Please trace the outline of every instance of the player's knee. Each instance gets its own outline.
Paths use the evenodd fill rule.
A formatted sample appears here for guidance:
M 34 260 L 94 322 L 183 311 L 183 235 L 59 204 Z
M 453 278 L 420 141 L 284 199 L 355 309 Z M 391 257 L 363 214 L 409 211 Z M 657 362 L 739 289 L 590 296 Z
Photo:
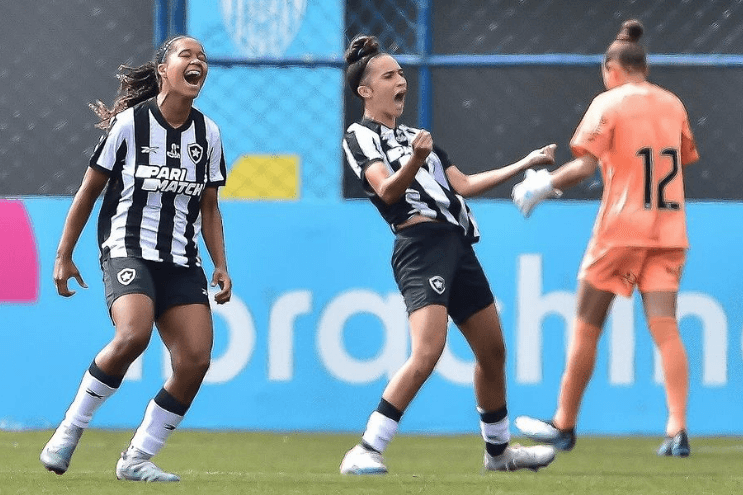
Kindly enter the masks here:
M 505 362 L 506 358 L 506 349 L 504 341 L 499 339 L 500 340 L 494 340 L 489 343 L 486 355 L 488 358 L 487 360 L 496 364 L 500 366 Z
M 150 338 L 150 333 L 123 332 L 119 332 L 111 343 L 111 348 L 114 355 L 120 358 L 132 361 L 144 352 L 149 344 Z
M 488 345 L 487 349 L 482 352 L 477 353 L 478 357 L 478 364 L 486 374 L 495 373 L 502 373 L 506 359 L 506 349 L 504 343 L 501 341 L 494 341 Z
M 427 347 L 414 351 L 411 357 L 416 369 L 420 372 L 430 374 L 435 367 L 443 352 L 443 346 L 427 346 Z
M 192 352 L 180 353 L 176 356 L 172 356 L 174 376 L 202 380 L 208 371 L 211 361 L 209 353 L 196 351 Z

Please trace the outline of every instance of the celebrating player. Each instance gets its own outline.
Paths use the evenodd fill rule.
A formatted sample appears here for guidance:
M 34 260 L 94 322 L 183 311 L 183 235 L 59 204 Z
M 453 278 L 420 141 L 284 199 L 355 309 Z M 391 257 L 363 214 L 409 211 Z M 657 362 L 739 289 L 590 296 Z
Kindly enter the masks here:
M 600 167 L 604 183 L 603 197 L 593 233 L 580 268 L 577 309 L 572 341 L 561 385 L 557 410 L 550 422 L 526 417 L 517 418 L 516 426 L 532 439 L 553 444 L 563 450 L 571 450 L 576 440 L 575 429 L 581 399 L 593 371 L 598 340 L 610 306 L 616 294 L 629 297 L 636 285 L 641 293 L 649 329 L 662 358 L 668 409 L 665 439 L 658 451 L 659 455 L 686 457 L 691 453 L 685 426 L 688 388 L 688 365 L 676 318 L 677 293 L 688 244 L 684 208 L 683 167 L 699 159 L 684 106 L 674 94 L 647 81 L 646 52 L 638 42 L 644 30 L 638 20 L 625 21 L 616 39 L 607 50 L 602 67 L 603 81 L 608 90 L 593 100 L 570 143 L 576 158 L 551 173 L 527 171 L 527 178 L 513 188 L 513 200 L 526 217 L 538 202 L 580 182 Z
M 170 354 L 173 373 L 147 407 L 141 424 L 115 466 L 118 479 L 141 481 L 179 481 L 179 476 L 165 472 L 151 462 L 187 412 L 209 367 L 213 340 L 213 329 L 205 276 L 196 244 L 201 231 L 215 268 L 210 285 L 220 287 L 214 298 L 219 305 L 230 300 L 232 283 L 227 271 L 221 215 L 218 205 L 218 187 L 225 183 L 226 170 L 218 126 L 191 105 L 204 85 L 208 66 L 202 45 L 192 37 L 178 36 L 162 44 L 153 61 L 137 68 L 120 67 L 120 92 L 111 110 L 100 102 L 94 107 L 107 133 L 97 146 L 65 222 L 54 266 L 54 280 L 59 294 L 67 297 L 76 293 L 68 288 L 68 280 L 74 277 L 82 287 L 87 287 L 72 259 L 74 247 L 103 188 L 108 184 L 98 220 L 98 237 L 107 304 L 116 331 L 112 340 L 98 353 L 82 379 L 78 392 L 60 425 L 39 456 L 45 468 L 62 475 L 67 469 L 80 437 L 101 404 L 118 389 L 129 366 L 147 347 L 155 324 Z
M 339 468 L 342 474 L 371 474 L 387 472 L 382 454 L 395 433 L 403 413 L 432 372 L 444 349 L 449 314 L 463 333 L 475 355 L 474 382 L 482 435 L 485 440 L 484 466 L 489 470 L 506 471 L 528 468 L 536 470 L 547 465 L 554 459 L 555 451 L 551 446 L 518 447 L 509 445 L 510 436 L 505 394 L 505 345 L 493 295 L 472 246 L 479 238 L 478 228 L 464 198 L 480 194 L 530 166 L 553 163 L 554 145 L 536 150 L 512 165 L 468 176 L 450 162 L 446 153 L 434 145 L 430 132 L 396 124 L 404 109 L 407 83 L 400 65 L 392 56 L 381 51 L 376 37 L 358 36 L 351 43 L 345 55 L 347 79 L 351 92 L 364 101 L 364 118 L 349 127 L 342 142 L 345 156 L 371 200 L 396 235 L 392 260 L 395 278 L 408 310 L 412 352 L 410 357 L 387 385 L 377 409 L 371 414 L 361 442 L 346 453 Z

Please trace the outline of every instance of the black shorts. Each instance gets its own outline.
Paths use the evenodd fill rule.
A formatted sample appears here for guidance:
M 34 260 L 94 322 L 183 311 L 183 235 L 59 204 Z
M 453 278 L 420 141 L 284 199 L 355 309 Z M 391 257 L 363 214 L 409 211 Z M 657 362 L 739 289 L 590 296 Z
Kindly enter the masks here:
M 137 258 L 106 258 L 101 261 L 106 300 L 110 312 L 115 300 L 122 295 L 131 294 L 145 294 L 155 303 L 155 321 L 169 308 L 176 305 L 201 303 L 209 305 L 206 277 L 201 267 L 185 267 L 171 263 L 150 261 Z
M 465 322 L 469 317 L 495 301 L 487 279 L 471 245 L 457 226 L 436 222 L 423 222 L 400 230 L 396 235 L 392 258 L 392 266 L 396 282 L 404 298 L 408 314 L 423 307 L 434 304 L 445 306 L 454 322 L 458 324 Z

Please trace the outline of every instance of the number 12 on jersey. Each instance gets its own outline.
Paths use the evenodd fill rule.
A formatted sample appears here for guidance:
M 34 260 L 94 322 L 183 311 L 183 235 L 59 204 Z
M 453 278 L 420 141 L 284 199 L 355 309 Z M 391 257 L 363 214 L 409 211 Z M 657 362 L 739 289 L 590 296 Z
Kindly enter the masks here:
M 673 148 L 666 148 L 661 151 L 660 155 L 664 157 L 668 157 L 671 161 L 672 166 L 671 170 L 663 179 L 658 182 L 655 206 L 659 209 L 663 209 L 678 210 L 680 207 L 678 202 L 670 201 L 666 201 L 664 194 L 664 190 L 669 183 L 675 178 L 679 170 L 679 154 L 677 149 Z M 653 150 L 648 147 L 638 150 L 637 155 L 642 157 L 644 162 L 645 179 L 644 186 L 644 203 L 645 209 L 652 209 L 654 205 L 653 202 L 653 175 L 654 170 L 653 161 Z

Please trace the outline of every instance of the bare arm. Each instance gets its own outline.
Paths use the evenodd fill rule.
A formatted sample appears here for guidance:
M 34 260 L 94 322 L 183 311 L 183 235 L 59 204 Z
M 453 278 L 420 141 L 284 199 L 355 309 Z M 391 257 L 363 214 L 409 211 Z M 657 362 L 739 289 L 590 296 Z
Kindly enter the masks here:
M 53 277 L 55 285 L 59 294 L 66 297 L 72 296 L 76 292 L 68 288 L 68 280 L 74 277 L 83 289 L 87 287 L 72 259 L 72 254 L 82 232 L 90 216 L 96 200 L 108 181 L 108 176 L 104 173 L 89 167 L 85 174 L 81 185 L 74 197 L 66 218 L 57 250 L 53 272 Z
M 576 185 L 593 174 L 598 166 L 598 159 L 589 153 L 587 153 L 582 156 L 564 164 L 553 172 L 551 181 L 554 188 L 561 191 L 567 189 Z
M 421 130 L 411 144 L 413 148 L 413 156 L 398 170 L 391 174 L 381 161 L 374 162 L 365 169 L 366 179 L 379 197 L 387 204 L 393 204 L 401 198 L 414 179 L 416 174 L 425 161 L 433 148 L 432 136 L 426 130 Z
M 447 177 L 455 191 L 465 197 L 470 197 L 479 195 L 506 181 L 525 169 L 539 165 L 554 163 L 555 144 L 551 144 L 542 148 L 533 151 L 520 160 L 512 164 L 502 167 L 475 174 L 469 175 L 463 173 L 455 166 L 448 167 L 446 171 Z
M 212 287 L 219 285 L 220 289 L 215 296 L 215 300 L 219 305 L 227 302 L 231 299 L 232 283 L 227 267 L 222 219 L 218 204 L 218 189 L 214 187 L 206 187 L 202 195 L 200 207 L 202 219 L 202 235 L 206 246 L 214 265 L 214 271 L 211 282 Z

